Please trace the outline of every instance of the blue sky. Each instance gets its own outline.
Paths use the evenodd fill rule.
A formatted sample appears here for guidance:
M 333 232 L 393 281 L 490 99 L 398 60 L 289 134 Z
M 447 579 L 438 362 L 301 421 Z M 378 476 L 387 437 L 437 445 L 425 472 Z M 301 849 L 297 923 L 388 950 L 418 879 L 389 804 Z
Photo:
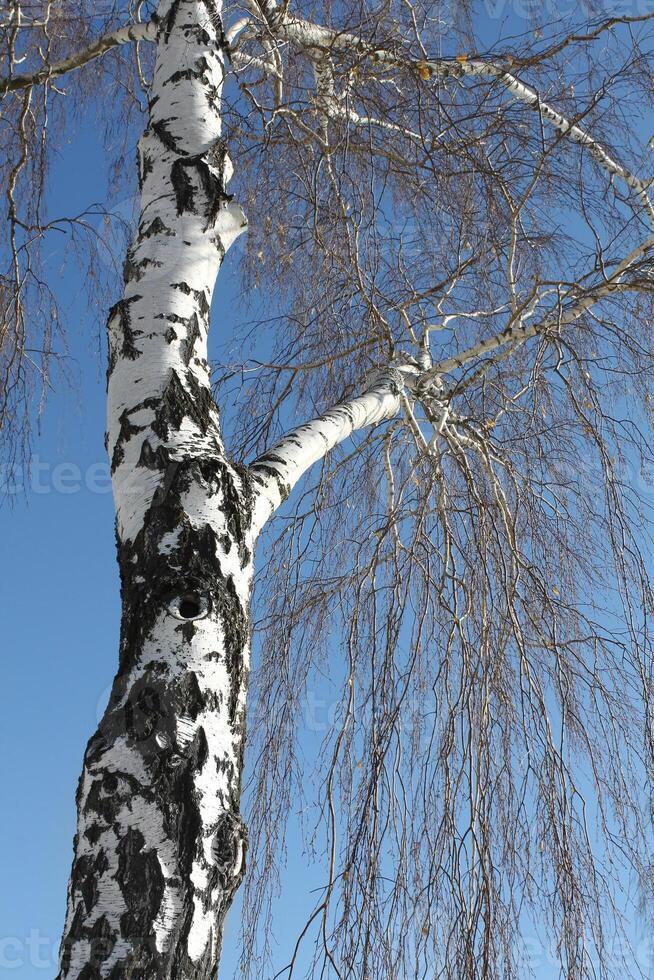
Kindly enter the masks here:
M 54 242 L 50 266 L 60 274 L 59 293 L 73 327 L 69 337 L 69 362 L 74 384 L 61 384 L 49 398 L 40 436 L 35 440 L 33 469 L 19 477 L 24 486 L 1 502 L 0 523 L 4 554 L 2 565 L 3 653 L 0 704 L 0 773 L 5 801 L 0 813 L 0 858 L 5 884 L 0 893 L 0 973 L 26 980 L 53 976 L 65 909 L 65 890 L 70 868 L 75 820 L 74 796 L 84 748 L 99 719 L 116 666 L 119 622 L 118 576 L 114 557 L 113 509 L 103 442 L 105 423 L 105 364 L 98 347 L 104 324 L 90 318 L 82 304 L 75 265 Z M 106 197 L 106 175 L 103 157 L 94 136 L 94 119 L 83 120 L 79 137 L 64 147 L 51 182 L 51 211 L 76 212 Z M 289 867 L 276 928 L 279 945 L 278 967 L 288 960 L 289 945 L 316 897 L 310 894 L 319 881 L 304 859 L 297 832 L 291 831 Z M 222 975 L 230 978 L 236 971 L 239 904 L 237 900 L 228 925 Z M 644 976 L 654 976 L 654 951 L 643 928 L 634 922 L 634 934 Z M 553 980 L 559 975 L 551 957 L 536 943 L 532 962 L 537 980 Z M 221 281 L 228 323 L 234 303 L 228 265 Z M 307 726 L 307 742 L 316 737 Z M 130 203 L 118 207 L 126 214 Z

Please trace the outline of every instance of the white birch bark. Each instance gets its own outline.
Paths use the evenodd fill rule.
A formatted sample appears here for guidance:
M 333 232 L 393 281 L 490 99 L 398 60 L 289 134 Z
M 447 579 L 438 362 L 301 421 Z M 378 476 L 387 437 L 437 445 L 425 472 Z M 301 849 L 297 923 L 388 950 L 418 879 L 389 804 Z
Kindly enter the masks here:
M 245 225 L 243 214 L 224 194 L 229 165 L 220 137 L 220 98 L 223 79 L 223 42 L 219 3 L 212 0 L 163 0 L 157 15 L 157 57 L 149 124 L 140 144 L 141 213 L 138 231 L 126 260 L 124 297 L 111 312 L 107 445 L 112 464 L 123 609 L 119 669 L 106 713 L 88 746 L 78 793 L 78 827 L 61 959 L 60 979 L 210 977 L 220 953 L 222 921 L 243 874 L 246 839 L 239 809 L 249 651 L 248 604 L 252 565 L 249 478 L 226 459 L 220 435 L 218 411 L 210 395 L 207 334 L 213 288 L 224 253 Z
M 336 406 L 323 415 L 300 426 L 285 435 L 282 440 L 255 460 L 249 467 L 254 489 L 253 529 L 256 534 L 288 496 L 302 475 L 315 463 L 326 456 L 334 447 L 358 430 L 377 425 L 396 416 L 401 406 L 401 396 L 405 385 L 410 387 L 418 374 L 417 368 L 407 365 L 399 367 L 391 367 L 379 372 L 360 395 Z

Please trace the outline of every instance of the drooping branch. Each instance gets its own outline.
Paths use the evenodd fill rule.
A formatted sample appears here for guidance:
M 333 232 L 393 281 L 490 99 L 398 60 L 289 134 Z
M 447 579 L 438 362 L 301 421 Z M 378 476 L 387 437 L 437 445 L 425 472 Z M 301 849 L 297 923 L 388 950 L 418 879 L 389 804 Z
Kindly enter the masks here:
M 399 411 L 405 386 L 413 387 L 419 375 L 419 370 L 412 364 L 390 365 L 374 376 L 363 394 L 339 404 L 321 416 L 290 431 L 275 445 L 254 461 L 249 468 L 255 491 L 253 514 L 253 530 L 256 535 L 289 494 L 300 478 L 316 462 L 323 458 L 337 445 L 359 430 L 392 419 Z
M 149 22 L 124 26 L 99 38 L 88 47 L 76 52 L 60 62 L 52 65 L 46 65 L 36 72 L 0 79 L 0 95 L 10 92 L 24 89 L 50 81 L 82 67 L 116 47 L 131 42 L 152 41 L 156 39 L 157 25 L 152 21 Z

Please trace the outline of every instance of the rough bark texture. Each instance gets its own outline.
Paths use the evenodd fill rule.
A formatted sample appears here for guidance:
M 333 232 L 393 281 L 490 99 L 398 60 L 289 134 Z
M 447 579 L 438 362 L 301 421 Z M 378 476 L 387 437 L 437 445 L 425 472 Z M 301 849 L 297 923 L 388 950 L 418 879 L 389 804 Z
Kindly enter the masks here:
M 125 294 L 110 315 L 108 450 L 112 461 L 123 610 L 119 669 L 106 712 L 87 749 L 78 794 L 79 818 L 61 962 L 61 979 L 210 977 L 219 957 L 222 922 L 244 872 L 246 837 L 239 810 L 249 652 L 248 602 L 252 569 L 251 498 L 248 477 L 227 461 L 220 436 L 218 411 L 211 398 L 206 343 L 213 286 L 225 251 L 245 224 L 242 214 L 225 195 L 228 162 L 220 138 L 219 98 L 223 80 L 220 6 L 209 0 L 175 0 L 159 6 L 158 56 L 149 125 L 139 149 L 142 201 L 140 225 L 125 266 Z

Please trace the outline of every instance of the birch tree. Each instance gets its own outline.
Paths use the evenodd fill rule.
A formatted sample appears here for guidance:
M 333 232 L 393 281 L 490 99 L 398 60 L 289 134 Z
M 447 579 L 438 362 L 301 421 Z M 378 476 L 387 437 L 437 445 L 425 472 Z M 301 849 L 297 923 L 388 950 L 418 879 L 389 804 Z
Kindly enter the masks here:
M 511 39 L 483 5 L 397 2 L 325 4 L 168 0 L 105 4 L 10 0 L 2 14 L 3 262 L 0 284 L 0 428 L 7 457 L 28 455 L 34 398 L 57 356 L 59 314 L 43 254 L 52 235 L 67 234 L 91 264 L 97 231 L 88 214 L 61 218 L 48 213 L 46 183 L 50 157 L 78 108 L 101 99 L 107 126 L 125 137 L 113 160 L 118 188 L 138 179 L 139 215 L 108 319 L 108 454 L 111 461 L 122 606 L 119 664 L 108 707 L 85 752 L 59 980 L 187 980 L 217 976 L 225 915 L 245 881 L 242 970 L 249 976 L 273 976 L 268 925 L 288 812 L 304 790 L 297 753 L 304 694 L 328 664 L 341 693 L 317 761 L 314 848 L 324 859 L 324 883 L 282 976 L 297 975 L 304 952 L 315 977 L 524 977 L 520 940 L 527 921 L 555 946 L 563 977 L 580 978 L 638 973 L 633 952 L 616 961 L 611 945 L 629 915 L 620 890 L 628 879 L 645 905 L 651 898 L 652 674 L 651 506 L 653 171 L 642 120 L 652 107 L 652 15 L 522 21 Z M 242 235 L 235 266 L 251 310 L 231 346 L 213 322 L 228 360 L 212 367 L 208 343 L 213 295 L 225 255 Z M 255 568 L 254 632 L 261 654 L 251 675 Z M 94 277 L 90 300 L 104 301 Z

